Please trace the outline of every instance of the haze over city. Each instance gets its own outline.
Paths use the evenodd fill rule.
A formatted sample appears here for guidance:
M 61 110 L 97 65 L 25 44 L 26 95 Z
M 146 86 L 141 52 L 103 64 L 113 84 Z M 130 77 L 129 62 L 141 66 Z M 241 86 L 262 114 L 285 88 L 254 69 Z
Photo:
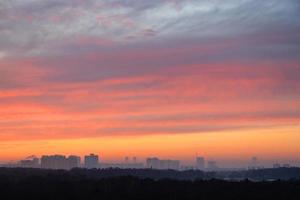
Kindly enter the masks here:
M 84 156 L 92 152 L 98 155 L 103 162 L 118 163 L 126 156 L 136 157 L 144 161 L 149 157 L 178 160 L 187 165 L 194 164 L 196 156 L 202 156 L 209 160 L 216 160 L 221 167 L 247 167 L 252 157 L 257 157 L 263 166 L 271 166 L 275 163 L 288 163 L 294 166 L 300 166 L 300 6 L 299 0 L 156 0 L 146 1 L 122 0 L 5 0 L 0 2 L 0 163 L 16 162 L 34 154 L 38 156 L 59 154 Z

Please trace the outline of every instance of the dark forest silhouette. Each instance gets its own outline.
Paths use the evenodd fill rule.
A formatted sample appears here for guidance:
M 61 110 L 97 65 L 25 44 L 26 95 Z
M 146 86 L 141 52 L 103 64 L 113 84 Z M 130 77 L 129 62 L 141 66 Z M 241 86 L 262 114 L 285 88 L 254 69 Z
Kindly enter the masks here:
M 242 181 L 228 181 L 217 179 L 218 173 L 206 173 L 199 171 L 189 171 L 181 172 L 170 170 L 158 170 L 144 169 L 140 170 L 132 169 L 93 169 L 89 170 L 85 169 L 74 169 L 70 171 L 60 170 L 27 169 L 17 168 L 0 168 L 0 189 L 1 199 L 53 199 L 57 200 L 62 199 L 85 199 L 89 200 L 98 199 L 162 199 L 166 200 L 171 199 L 219 199 L 223 200 L 228 199 L 290 199 L 300 199 L 300 183 L 299 176 L 300 169 L 295 168 L 287 169 L 260 170 L 240 172 L 235 172 L 236 177 L 246 174 L 253 178 L 260 176 L 268 178 L 275 174 L 287 179 L 288 170 L 291 177 L 294 175 L 295 179 L 270 181 L 251 181 L 247 179 Z

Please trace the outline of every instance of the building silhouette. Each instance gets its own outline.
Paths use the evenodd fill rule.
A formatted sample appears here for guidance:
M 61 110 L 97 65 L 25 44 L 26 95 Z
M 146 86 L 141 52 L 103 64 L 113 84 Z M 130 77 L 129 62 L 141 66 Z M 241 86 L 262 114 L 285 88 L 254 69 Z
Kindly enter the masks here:
M 92 154 L 88 155 L 87 154 L 84 158 L 84 167 L 89 169 L 94 168 L 99 168 L 99 159 L 98 155 Z
M 133 163 L 137 163 L 137 157 L 133 157 L 132 160 Z
M 28 159 L 22 160 L 19 162 L 19 166 L 23 168 L 38 168 L 40 167 L 39 163 L 39 159 L 38 158 L 34 158 L 32 159 Z
M 63 155 L 45 155 L 41 157 L 41 168 L 50 169 L 68 169 L 69 167 L 66 157 Z
M 162 160 L 158 158 L 154 157 L 150 158 L 147 158 L 146 163 L 147 168 L 158 169 L 168 169 L 179 170 L 180 168 L 180 161 L 178 160 L 172 160 L 168 159 L 166 160 Z
M 129 157 L 127 155 L 124 159 L 125 163 L 129 163 Z
M 258 163 L 258 158 L 255 156 L 253 156 L 250 161 L 250 163 L 248 167 L 248 169 L 259 169 L 260 167 Z
M 199 170 L 203 170 L 201 171 L 205 170 L 205 161 L 204 157 L 196 157 L 196 169 Z
M 71 154 L 68 158 L 69 169 L 75 168 L 79 168 L 81 165 L 81 158 L 78 156 L 72 155 Z
M 72 155 L 67 158 L 66 156 L 62 155 L 43 155 L 41 158 L 41 168 L 48 169 L 64 169 L 68 170 L 73 168 L 80 167 L 80 158 L 81 157 Z

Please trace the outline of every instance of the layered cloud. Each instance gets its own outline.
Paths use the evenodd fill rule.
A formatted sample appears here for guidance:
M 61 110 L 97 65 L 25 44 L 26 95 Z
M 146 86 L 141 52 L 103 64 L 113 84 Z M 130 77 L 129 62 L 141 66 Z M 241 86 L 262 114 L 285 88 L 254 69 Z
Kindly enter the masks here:
M 29 54 L 37 54 L 43 52 L 53 45 L 58 45 L 67 41 L 73 43 L 84 38 L 95 38 L 91 42 L 99 46 L 105 46 L 112 43 L 123 44 L 156 40 L 160 41 L 171 38 L 183 39 L 192 38 L 202 39 L 207 37 L 215 39 L 215 37 L 235 37 L 246 34 L 251 34 L 262 31 L 279 32 L 284 30 L 292 34 L 299 30 L 299 2 L 295 0 L 282 1 L 278 0 L 269 0 L 257 2 L 252 0 L 230 0 L 226 1 L 218 0 L 209 0 L 199 1 L 189 0 L 179 1 L 175 0 L 131 1 L 108 0 L 104 1 L 88 0 L 53 0 L 40 1 L 36 0 L 14 0 L 10 1 L 2 1 L 0 5 L 0 38 L 1 50 L 8 54 L 10 51 Z
M 300 22 L 300 3 L 296 0 L 267 0 L 263 1 L 245 0 L 182 1 L 170 0 L 139 1 L 53 0 L 38 1 L 34 0 L 0 1 L 0 140 L 98 137 L 105 136 L 159 134 L 180 134 L 230 130 L 239 130 L 285 126 L 299 126 L 300 110 Z

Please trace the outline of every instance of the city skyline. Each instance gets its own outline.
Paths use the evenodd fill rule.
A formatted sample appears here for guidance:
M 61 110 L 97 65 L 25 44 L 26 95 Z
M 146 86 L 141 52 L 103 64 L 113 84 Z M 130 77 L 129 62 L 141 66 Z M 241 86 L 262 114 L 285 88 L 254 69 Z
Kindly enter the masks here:
M 90 149 L 90 146 L 98 145 L 102 146 L 101 151 L 101 157 L 108 162 L 117 162 L 124 159 L 122 158 L 127 155 L 133 155 L 139 158 L 158 157 L 182 160 L 185 164 L 190 164 L 194 162 L 194 158 L 201 152 L 196 146 L 193 150 L 189 146 L 187 149 L 192 153 L 184 151 L 181 153 L 176 151 L 184 145 L 176 145 L 172 148 L 165 146 L 170 150 L 163 154 L 161 153 L 161 149 L 157 149 L 151 153 L 152 149 L 147 146 L 148 139 L 146 137 L 139 145 L 134 140 L 134 146 L 131 145 L 132 141 L 130 137 L 112 144 L 102 143 L 102 142 L 95 139 L 91 142 L 90 140 L 78 140 L 74 143 L 69 141 L 55 141 L 49 145 L 49 141 L 38 145 L 40 153 L 36 155 L 61 154 L 71 155 L 75 152 L 83 158 L 88 152 L 97 152 L 94 147 Z M 224 149 L 223 155 L 219 155 L 213 149 L 209 148 L 208 149 L 202 148 L 202 155 L 211 160 L 218 160 L 220 164 L 229 167 L 239 167 L 246 166 L 250 159 L 254 156 L 260 157 L 263 165 L 267 166 L 271 166 L 275 163 L 290 163 L 296 166 L 300 166 L 300 159 L 296 159 L 298 155 L 296 151 L 294 157 L 281 156 L 283 152 L 278 151 L 270 155 L 263 155 L 256 149 L 252 147 L 253 152 L 251 153 L 244 154 L 244 152 L 226 152 L 226 148 L 228 148 L 228 143 L 225 142 L 224 146 L 220 145 L 220 149 Z M 168 136 L 160 136 L 151 140 L 151 144 L 153 143 L 157 144 L 157 146 L 165 144 L 162 138 L 166 140 L 170 143 L 177 142 L 177 140 L 185 141 L 187 137 L 178 135 L 172 136 L 166 135 Z M 10 156 L 4 160 L 2 155 L 0 163 L 5 163 L 11 161 L 15 161 L 23 159 L 32 153 L 31 148 L 21 151 L 19 156 L 14 157 Z M 204 144 L 209 140 L 214 139 L 214 140 L 218 139 L 221 141 L 229 141 L 226 134 L 223 132 L 223 138 L 216 138 L 216 134 L 209 133 L 205 139 L 200 143 L 202 147 L 210 147 L 211 144 Z M 240 142 L 241 147 L 248 150 L 248 146 L 242 146 L 244 143 L 239 137 L 235 138 L 236 142 Z M 186 143 L 188 145 L 192 144 L 196 145 L 196 139 L 191 137 Z M 71 149 L 66 151 L 57 150 L 62 144 Z M 262 133 L 257 134 L 257 138 L 262 139 L 265 143 L 267 139 Z M 128 146 L 132 146 L 131 147 L 131 151 L 124 155 L 124 151 L 128 150 Z M 78 151 L 76 145 L 87 148 Z M 292 141 L 293 144 L 298 145 L 298 140 Z M 284 139 L 284 135 L 280 134 L 281 139 Z M 126 148 L 117 148 L 124 145 Z M 135 151 L 138 149 L 142 149 L 144 151 Z M 244 137 L 246 141 L 250 137 Z M 107 150 L 112 149 L 112 153 Z M 253 135 L 256 133 L 251 133 L 249 134 Z M 181 138 L 179 140 L 175 137 Z M 16 151 L 19 150 L 15 147 Z M 113 149 L 117 145 L 116 149 Z M 215 148 L 214 145 L 211 147 Z M 261 145 L 257 143 L 256 145 Z
M 0 2 L 0 163 L 23 159 L 30 155 L 71 155 L 75 152 L 82 157 L 93 151 L 109 162 L 116 162 L 128 154 L 138 158 L 157 157 L 163 159 L 180 160 L 185 163 L 193 163 L 197 154 L 226 166 L 242 166 L 255 155 L 266 167 L 276 163 L 289 163 L 300 167 L 300 0 L 179 0 L 65 0 L 61 1 L 45 0 L 10 0 Z
M 29 156 L 23 159 L 2 163 L 0 165 L 11 167 L 28 167 L 36 166 L 33 168 L 48 168 L 46 166 L 51 166 L 52 169 L 71 169 L 75 167 L 81 167 L 89 169 L 96 168 L 124 168 L 122 169 L 131 168 L 137 169 L 144 168 L 164 169 L 185 170 L 193 169 L 196 170 L 227 170 L 232 169 L 232 170 L 269 168 L 290 167 L 298 167 L 300 166 L 297 162 L 289 160 L 282 160 L 278 159 L 266 161 L 255 156 L 246 159 L 242 162 L 238 160 L 230 160 L 224 163 L 224 160 L 220 160 L 197 155 L 193 159 L 193 161 L 182 160 L 174 157 L 168 158 L 166 157 L 150 156 L 143 158 L 139 158 L 135 156 L 126 156 L 117 160 L 105 159 L 97 154 L 93 153 L 88 153 L 90 154 L 80 156 L 73 154 L 68 155 L 58 154 L 50 154 L 38 156 L 34 155 Z M 44 160 L 44 167 L 42 163 Z M 61 166 L 59 167 L 52 167 L 54 166 Z

